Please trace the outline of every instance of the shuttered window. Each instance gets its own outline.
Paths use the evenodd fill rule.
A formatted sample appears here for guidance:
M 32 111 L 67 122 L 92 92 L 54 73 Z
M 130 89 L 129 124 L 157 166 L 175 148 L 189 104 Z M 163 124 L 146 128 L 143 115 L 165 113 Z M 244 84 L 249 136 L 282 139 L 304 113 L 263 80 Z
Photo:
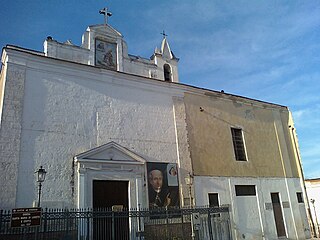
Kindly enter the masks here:
M 235 157 L 237 161 L 247 161 L 246 156 L 244 143 L 242 129 L 236 128 L 231 128 L 233 144 L 234 148 Z

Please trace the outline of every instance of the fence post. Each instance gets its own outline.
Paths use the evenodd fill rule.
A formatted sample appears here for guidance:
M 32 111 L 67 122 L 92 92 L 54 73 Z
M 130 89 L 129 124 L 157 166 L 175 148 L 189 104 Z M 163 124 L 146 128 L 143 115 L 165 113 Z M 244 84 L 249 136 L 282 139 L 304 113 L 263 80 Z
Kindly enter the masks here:
M 23 240 L 26 240 L 26 227 L 23 227 Z
M 231 221 L 230 216 L 231 216 L 230 212 L 230 208 L 229 207 L 227 214 L 226 213 L 227 217 L 227 229 L 229 233 L 229 239 L 232 239 L 232 234 Z
M 138 227 L 139 239 L 141 239 L 141 219 L 140 212 L 141 214 L 140 204 L 138 204 L 138 212 L 137 210 L 138 218 Z
M 39 239 L 38 238 L 39 227 L 38 225 L 35 229 L 35 240 Z
M 184 240 L 185 238 L 185 236 L 184 231 L 185 233 L 184 229 L 185 225 L 184 227 L 184 219 L 183 215 L 184 217 L 183 212 L 180 208 L 179 210 L 181 215 L 182 230 L 182 236 Z
M 47 230 L 47 213 L 48 209 L 46 207 L 45 210 L 43 219 L 43 223 L 44 229 L 43 230 L 45 234 Z
M 232 212 L 231 205 L 229 204 L 227 205 L 226 205 L 228 209 L 227 214 L 227 226 L 229 227 L 227 227 L 229 234 L 229 239 L 236 239 L 235 233 L 234 228 L 235 230 L 235 226 L 234 224 Z
M 67 209 L 65 209 L 66 215 L 66 235 L 64 236 L 68 236 L 69 234 L 69 210 Z
M 166 205 L 165 209 L 166 215 L 166 239 L 169 239 L 168 232 L 168 223 L 169 219 L 168 212 L 168 208 Z
M 0 231 L 2 228 L 2 220 L 3 210 L 0 210 Z
M 90 230 L 89 232 L 90 223 L 89 210 L 90 209 L 86 210 L 87 216 L 87 227 L 86 232 L 87 230 L 87 235 L 86 239 L 89 240 L 89 234 Z M 92 214 L 92 219 L 93 221 L 94 217 L 93 209 L 91 210 Z
M 191 239 L 194 240 L 196 239 L 195 231 L 194 227 L 193 212 L 193 208 L 191 214 L 190 212 L 190 217 L 191 231 Z
M 112 212 L 112 240 L 115 240 L 115 217 L 113 209 Z
M 210 240 L 213 240 L 212 226 L 211 221 L 210 206 L 208 209 L 208 224 L 209 232 Z

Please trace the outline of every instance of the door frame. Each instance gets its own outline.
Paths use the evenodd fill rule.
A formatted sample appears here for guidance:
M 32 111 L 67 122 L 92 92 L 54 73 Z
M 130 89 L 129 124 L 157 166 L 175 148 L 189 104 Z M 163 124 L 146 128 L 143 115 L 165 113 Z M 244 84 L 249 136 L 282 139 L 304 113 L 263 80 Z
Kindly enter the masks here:
M 128 195 L 129 208 L 133 208 L 146 207 L 147 205 L 145 190 L 146 182 L 146 160 L 128 149 L 112 141 L 96 148 L 91 149 L 74 157 L 74 182 L 77 183 L 75 187 L 76 199 L 76 204 L 77 208 L 93 208 L 93 180 L 104 180 L 127 181 L 129 182 Z
M 272 205 L 273 218 L 274 220 L 277 237 L 280 238 L 287 237 L 288 235 L 287 228 L 286 224 L 285 217 L 282 204 L 280 192 L 270 192 L 271 203 Z M 273 194 L 276 195 L 279 201 L 280 202 L 273 202 L 272 196 Z M 276 217 L 275 209 L 274 210 L 275 205 L 278 205 L 278 209 L 280 216 L 276 215 L 278 216 Z M 281 232 L 282 230 L 284 231 L 284 235 L 279 236 L 278 234 L 280 230 Z M 281 228 L 284 228 L 282 229 L 278 229 L 278 224 L 281 224 Z M 280 223 L 276 222 L 280 220 L 281 221 Z M 281 217 L 281 219 L 278 219 L 277 217 Z
M 95 169 L 87 167 L 81 164 L 78 169 L 78 187 L 77 208 L 93 208 L 93 181 L 96 180 L 124 181 L 128 181 L 128 208 L 138 208 L 140 204 L 140 206 L 146 206 L 145 199 L 143 198 L 144 176 L 144 171 L 145 167 L 141 164 L 137 165 L 125 165 L 121 164 L 120 169 L 115 169 L 114 165 L 112 170 L 110 167 L 106 166 L 102 169 Z

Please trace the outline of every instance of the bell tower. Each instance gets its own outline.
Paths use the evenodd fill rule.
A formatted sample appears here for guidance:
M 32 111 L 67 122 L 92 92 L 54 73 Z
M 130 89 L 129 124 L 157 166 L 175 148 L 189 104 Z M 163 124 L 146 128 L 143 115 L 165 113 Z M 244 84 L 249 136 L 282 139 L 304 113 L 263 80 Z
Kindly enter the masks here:
M 158 80 L 162 80 L 168 82 L 179 82 L 178 71 L 178 63 L 179 59 L 174 55 L 170 48 L 165 32 L 161 33 L 163 36 L 160 49 L 156 48 L 154 52 L 150 58 L 146 58 L 130 54 L 128 54 L 128 48 L 121 33 L 108 24 L 108 17 L 112 16 L 111 12 L 109 12 L 108 8 L 104 8 L 99 11 L 100 14 L 104 15 L 104 23 L 90 26 L 87 28 L 82 37 L 82 44 L 79 46 L 74 45 L 69 39 L 64 44 L 53 39 L 51 36 L 46 39 L 44 43 L 44 50 L 45 56 L 93 66 L 107 70 L 117 71 Z
M 179 82 L 178 73 L 178 63 L 179 59 L 174 55 L 170 48 L 167 38 L 167 36 L 163 30 L 162 36 L 163 34 L 163 39 L 161 45 L 161 49 L 156 48 L 153 55 L 152 54 L 151 59 L 158 68 L 158 70 L 160 73 L 158 76 L 159 79 L 170 82 Z

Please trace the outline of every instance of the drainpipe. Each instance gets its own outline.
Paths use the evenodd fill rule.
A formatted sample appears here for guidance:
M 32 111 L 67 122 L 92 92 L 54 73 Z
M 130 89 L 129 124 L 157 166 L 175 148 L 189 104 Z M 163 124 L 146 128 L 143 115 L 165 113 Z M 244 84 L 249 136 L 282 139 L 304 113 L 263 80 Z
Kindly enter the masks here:
M 290 125 L 289 124 L 289 129 L 291 129 L 292 137 L 294 144 L 294 146 L 299 164 L 300 171 L 301 173 L 303 186 L 305 194 L 305 197 L 307 201 L 307 210 L 308 218 L 310 219 L 311 223 L 311 229 L 313 236 L 313 237 L 317 237 L 317 232 L 316 234 L 314 222 L 312 217 L 310 207 L 309 200 L 306 188 L 304 174 L 301 161 L 300 155 L 298 149 L 296 137 L 295 132 L 294 133 L 295 128 Z

